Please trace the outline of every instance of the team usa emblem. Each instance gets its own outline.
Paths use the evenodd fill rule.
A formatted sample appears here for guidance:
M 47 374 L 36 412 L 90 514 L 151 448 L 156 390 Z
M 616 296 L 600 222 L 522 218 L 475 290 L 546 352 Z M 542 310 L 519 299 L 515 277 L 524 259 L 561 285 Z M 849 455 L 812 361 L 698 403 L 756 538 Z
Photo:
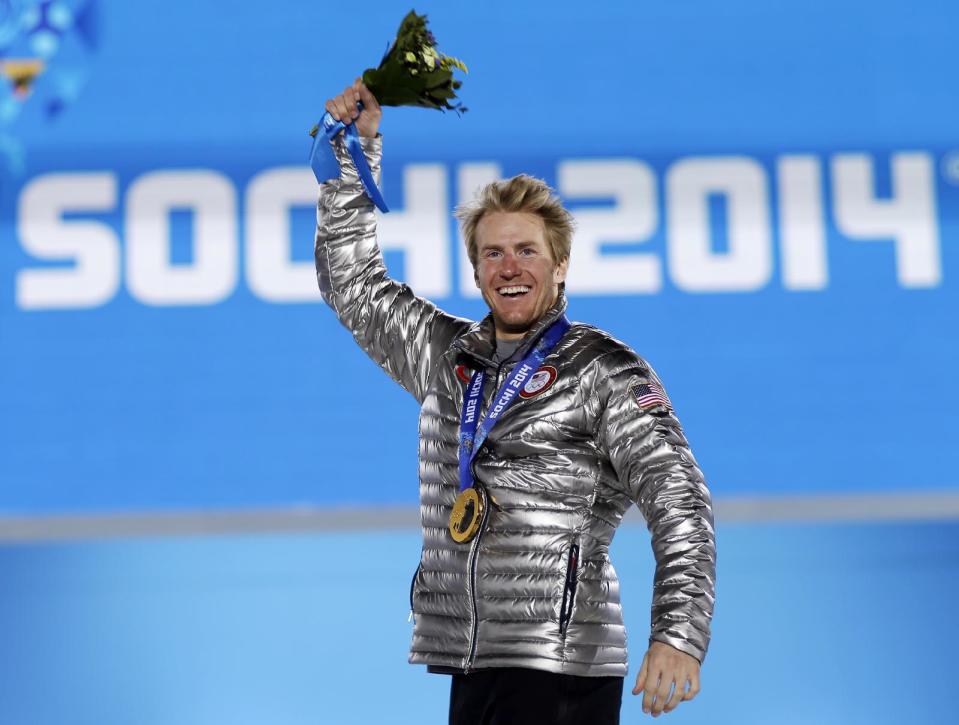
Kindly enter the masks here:
M 546 391 L 552 386 L 558 377 L 558 373 L 555 367 L 551 366 L 543 366 L 538 369 L 530 378 L 519 393 L 520 397 L 524 399 L 529 399 Z

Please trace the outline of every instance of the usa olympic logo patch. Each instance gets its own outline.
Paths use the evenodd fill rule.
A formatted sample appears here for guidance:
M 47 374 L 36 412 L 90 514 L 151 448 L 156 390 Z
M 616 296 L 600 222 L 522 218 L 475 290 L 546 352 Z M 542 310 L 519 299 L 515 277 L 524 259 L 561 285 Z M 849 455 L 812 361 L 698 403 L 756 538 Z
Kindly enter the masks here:
M 558 376 L 558 372 L 554 366 L 543 366 L 538 369 L 530 378 L 519 393 L 521 398 L 528 399 L 540 394 L 549 389 L 554 383 Z
M 455 368 L 455 373 L 458 379 L 462 382 L 466 384 L 470 382 L 472 372 L 464 365 L 457 365 Z

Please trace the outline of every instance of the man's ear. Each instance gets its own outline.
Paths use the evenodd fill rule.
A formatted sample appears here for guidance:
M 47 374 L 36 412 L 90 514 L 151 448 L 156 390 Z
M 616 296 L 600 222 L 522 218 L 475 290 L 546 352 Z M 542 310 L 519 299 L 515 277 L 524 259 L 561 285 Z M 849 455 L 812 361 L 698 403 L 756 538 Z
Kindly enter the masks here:
M 474 280 L 475 286 L 479 289 L 481 289 L 480 283 L 477 270 L 475 266 L 473 268 L 474 276 Z
M 565 283 L 568 269 L 569 258 L 567 255 L 554 269 L 553 276 L 555 284 Z

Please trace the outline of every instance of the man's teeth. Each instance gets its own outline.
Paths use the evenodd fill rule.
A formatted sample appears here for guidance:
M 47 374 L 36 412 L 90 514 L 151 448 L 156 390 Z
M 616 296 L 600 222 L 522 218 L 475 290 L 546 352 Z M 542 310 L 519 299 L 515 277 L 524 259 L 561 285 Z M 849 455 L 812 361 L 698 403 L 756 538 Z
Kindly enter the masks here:
M 513 286 L 511 287 L 505 287 L 498 290 L 500 294 L 509 295 L 525 293 L 529 292 L 530 288 L 527 286 Z

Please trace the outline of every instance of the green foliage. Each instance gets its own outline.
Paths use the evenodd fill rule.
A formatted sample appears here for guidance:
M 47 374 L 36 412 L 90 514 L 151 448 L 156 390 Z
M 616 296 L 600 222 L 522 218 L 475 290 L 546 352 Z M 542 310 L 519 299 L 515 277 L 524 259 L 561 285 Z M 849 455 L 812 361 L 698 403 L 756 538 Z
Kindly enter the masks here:
M 414 106 L 461 112 L 468 110 L 456 99 L 456 93 L 462 82 L 453 79 L 453 68 L 468 72 L 466 65 L 459 59 L 439 53 L 435 47 L 435 38 L 428 29 L 426 15 L 422 16 L 410 11 L 402 21 L 395 40 L 376 69 L 366 69 L 363 75 L 363 81 L 382 106 Z

